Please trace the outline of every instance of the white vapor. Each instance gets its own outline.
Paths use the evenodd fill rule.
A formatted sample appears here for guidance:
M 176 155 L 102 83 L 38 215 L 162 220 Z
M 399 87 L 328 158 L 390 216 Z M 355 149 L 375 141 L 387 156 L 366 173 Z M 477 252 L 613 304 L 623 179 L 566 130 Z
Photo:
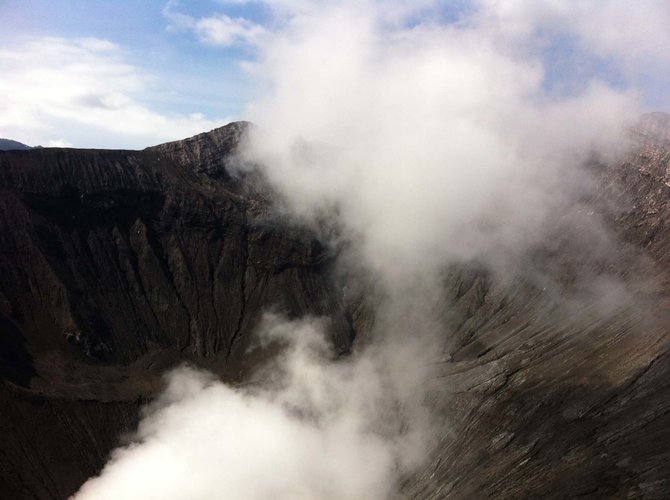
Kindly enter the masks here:
M 261 329 L 261 339 L 266 342 L 292 342 L 277 365 L 262 378 L 263 385 L 236 390 L 221 384 L 205 373 L 186 368 L 173 371 L 168 378 L 168 387 L 161 397 L 149 407 L 136 435 L 136 444 L 117 450 L 99 478 L 89 481 L 77 494 L 77 499 L 196 499 L 229 498 L 238 500 L 271 498 L 280 499 L 334 499 L 382 498 L 391 491 L 396 463 L 383 434 L 383 422 L 377 422 L 376 406 L 380 391 L 374 366 L 364 358 L 338 363 L 328 360 L 328 349 L 319 321 L 307 319 L 291 323 L 270 314 Z
M 594 34 L 574 22 L 591 10 L 559 2 L 470 2 L 467 9 L 450 11 L 446 22 L 435 21 L 444 8 L 438 2 L 315 2 L 284 0 L 270 3 L 277 24 L 254 41 L 261 55 L 249 68 L 263 92 L 249 106 L 246 117 L 257 124 L 240 154 L 246 165 L 261 169 L 280 197 L 277 208 L 285 215 L 316 226 L 325 219 L 337 225 L 338 243 L 346 242 L 340 265 L 355 264 L 374 285 L 375 325 L 366 342 L 357 345 L 351 359 L 331 361 L 322 337 L 328 328 L 310 320 L 287 324 L 272 316 L 264 328 L 289 346 L 256 384 L 235 390 L 191 370 L 173 372 L 169 387 L 142 422 L 134 444 L 116 451 L 101 475 L 85 484 L 76 499 L 111 498 L 385 498 L 396 494 L 400 478 L 422 464 L 436 429 L 445 426 L 425 410 L 431 383 L 431 361 L 440 356 L 446 329 L 439 319 L 442 272 L 448 264 L 478 260 L 503 274 L 544 237 L 548 217 L 571 200 L 571 193 L 589 181 L 579 166 L 594 154 L 617 155 L 622 143 L 621 132 L 641 111 L 634 77 L 624 85 L 590 73 L 568 92 L 550 92 L 551 58 L 546 55 L 546 37 L 578 32 L 576 50 L 584 55 L 618 57 L 625 46 L 610 24 Z M 629 20 L 667 13 L 645 2 Z M 607 20 L 620 23 L 622 4 L 608 2 Z M 640 61 L 628 60 L 625 70 L 635 72 Z M 633 40 L 641 30 L 628 30 Z
M 544 92 L 545 69 L 538 54 L 517 53 L 491 30 L 487 19 L 480 21 L 481 12 L 468 22 L 441 26 L 428 22 L 407 28 L 372 3 L 341 3 L 333 7 L 321 7 L 295 18 L 276 39 L 270 41 L 255 72 L 267 81 L 268 92 L 252 104 L 248 112 L 250 120 L 260 125 L 251 136 L 246 159 L 264 166 L 271 183 L 284 195 L 289 212 L 311 220 L 336 206 L 340 222 L 359 247 L 359 258 L 395 287 L 417 273 L 425 280 L 448 261 L 495 257 L 524 250 L 534 238 L 541 238 L 545 216 L 562 201 L 563 181 L 576 175 L 575 169 L 591 150 L 612 151 L 620 140 L 621 127 L 639 113 L 635 93 L 615 89 L 595 78 L 577 95 L 549 98 Z

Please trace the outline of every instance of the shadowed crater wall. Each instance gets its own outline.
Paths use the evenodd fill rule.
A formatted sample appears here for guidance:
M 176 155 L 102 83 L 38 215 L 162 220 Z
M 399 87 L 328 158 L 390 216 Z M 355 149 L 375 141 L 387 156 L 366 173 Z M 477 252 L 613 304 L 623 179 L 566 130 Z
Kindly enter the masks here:
M 162 388 L 161 375 L 169 368 L 185 361 L 209 369 L 230 383 L 240 383 L 267 353 L 247 350 L 262 313 L 270 307 L 294 318 L 307 314 L 330 318 L 330 339 L 338 354 L 345 355 L 365 340 L 373 319 L 365 286 L 332 271 L 336 252 L 322 244 L 312 232 L 271 214 L 267 192 L 251 174 L 236 174 L 229 163 L 248 123 L 234 123 L 202 135 L 138 151 L 47 149 L 0 152 L 0 422 L 0 496 L 4 498 L 66 498 L 103 467 L 109 453 L 137 423 L 140 408 Z M 511 277 L 496 276 L 480 262 L 453 266 L 443 275 L 444 295 L 436 307 L 444 325 L 444 351 L 433 361 L 439 365 L 432 405 L 444 422 L 430 459 L 418 473 L 404 479 L 402 494 L 412 498 L 456 498 L 667 497 L 670 491 L 670 373 L 668 298 L 670 159 L 670 121 L 665 114 L 651 114 L 632 133 L 636 147 L 621 163 L 589 165 L 597 187 L 553 219 L 549 238 L 527 254 L 528 266 Z M 579 217 L 600 217 L 615 245 L 606 252 L 594 252 L 588 235 L 580 233 Z

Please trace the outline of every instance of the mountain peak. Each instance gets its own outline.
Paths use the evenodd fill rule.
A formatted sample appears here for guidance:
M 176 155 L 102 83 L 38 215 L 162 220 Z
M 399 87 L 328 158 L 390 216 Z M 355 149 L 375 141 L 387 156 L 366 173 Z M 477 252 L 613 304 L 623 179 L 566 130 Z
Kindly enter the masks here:
M 251 124 L 245 121 L 238 121 L 185 139 L 169 142 L 146 148 L 147 151 L 154 151 L 164 154 L 179 163 L 188 166 L 199 172 L 205 172 L 211 175 L 215 174 L 212 169 L 219 170 L 223 167 L 224 159 L 230 156 L 238 146 L 241 138 Z
M 9 139 L 4 138 L 0 138 L 0 151 L 17 150 L 27 150 L 32 148 L 20 142 Z

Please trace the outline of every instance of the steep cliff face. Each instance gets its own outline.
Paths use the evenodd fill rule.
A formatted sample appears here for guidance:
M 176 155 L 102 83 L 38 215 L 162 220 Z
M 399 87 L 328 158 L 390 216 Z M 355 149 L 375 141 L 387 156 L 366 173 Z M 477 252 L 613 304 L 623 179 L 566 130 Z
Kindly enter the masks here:
M 670 151 L 668 114 L 647 115 L 632 133 L 633 151 L 615 165 L 596 162 L 590 167 L 596 189 L 557 218 L 550 238 L 527 256 L 528 273 L 518 275 L 512 283 L 502 282 L 483 270 L 457 271 L 447 278 L 446 310 L 452 327 L 439 377 L 440 396 L 436 405 L 451 425 L 446 427 L 431 461 L 419 475 L 407 479 L 404 492 L 414 498 L 666 498 L 670 491 L 670 324 L 668 309 L 668 210 Z M 594 224 L 579 221 L 598 217 L 604 234 L 593 234 Z M 539 268 L 547 287 L 536 279 Z M 567 219 L 573 220 L 567 227 L 561 223 Z
M 0 472 L 7 497 L 61 498 L 70 494 L 100 466 L 120 435 L 137 421 L 138 399 L 150 397 L 160 385 L 160 375 L 168 366 L 185 361 L 206 366 L 229 380 L 239 379 L 254 362 L 246 353 L 254 326 L 267 308 L 279 309 L 290 316 L 310 313 L 332 317 L 334 346 L 341 353 L 349 349 L 353 334 L 337 290 L 329 280 L 330 255 L 308 232 L 268 218 L 262 203 L 227 173 L 224 162 L 234 148 L 246 124 L 233 124 L 210 133 L 143 151 L 101 151 L 53 149 L 7 152 L 0 154 L 0 302 L 3 428 L 17 431 L 0 436 Z
M 331 272 L 333 256 L 310 232 L 273 216 L 254 180 L 234 173 L 229 163 L 247 123 L 236 123 L 192 138 L 137 151 L 42 149 L 0 153 L 0 423 L 7 432 L 0 433 L 0 496 L 7 498 L 65 498 L 102 467 L 109 452 L 137 422 L 139 407 L 157 392 L 164 369 L 184 361 L 204 366 L 230 381 L 241 380 L 263 354 L 247 350 L 262 312 L 272 307 L 294 317 L 308 313 L 331 317 L 332 343 L 340 354 L 348 352 L 356 335 L 364 336 L 373 319 L 362 292 L 344 294 Z M 553 219 L 548 239 L 528 253 L 526 267 L 512 279 L 502 279 L 476 264 L 456 266 L 444 275 L 444 296 L 441 307 L 445 347 L 435 385 L 434 409 L 444 422 L 428 463 L 403 483 L 403 495 L 415 498 L 634 497 L 665 498 L 670 490 L 670 338 L 670 318 L 667 312 L 670 233 L 664 225 L 670 217 L 670 125 L 667 115 L 651 115 L 634 131 L 634 151 L 617 164 L 594 163 L 591 168 L 596 189 Z M 592 234 L 593 225 L 579 222 L 598 217 L 607 235 Z

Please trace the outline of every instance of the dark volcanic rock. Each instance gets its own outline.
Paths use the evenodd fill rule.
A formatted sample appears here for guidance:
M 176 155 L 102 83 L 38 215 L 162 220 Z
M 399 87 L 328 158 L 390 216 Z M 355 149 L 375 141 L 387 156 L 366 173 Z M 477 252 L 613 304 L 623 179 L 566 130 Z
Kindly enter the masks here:
M 363 284 L 348 283 L 346 295 L 331 275 L 332 255 L 308 231 L 271 217 L 263 190 L 230 167 L 234 152 L 247 124 L 237 123 L 188 139 L 137 151 L 40 149 L 0 153 L 0 420 L 0 498 L 66 498 L 100 468 L 122 435 L 136 426 L 140 406 L 157 392 L 164 369 L 184 361 L 209 368 L 228 380 L 241 380 L 264 353 L 246 351 L 261 313 L 272 306 L 291 316 L 312 313 L 332 318 L 332 343 L 341 354 L 349 351 L 355 334 L 363 334 L 374 321 Z M 670 319 L 668 314 L 670 247 L 670 207 L 670 117 L 652 113 L 632 132 L 635 148 L 614 166 L 595 162 L 591 167 L 596 189 L 588 199 L 579 199 L 551 221 L 547 241 L 528 252 L 526 267 L 512 279 L 502 279 L 477 264 L 453 266 L 444 275 L 444 295 L 439 312 L 445 324 L 445 342 L 431 401 L 442 421 L 429 462 L 416 474 L 403 480 L 402 494 L 411 498 L 666 498 L 670 493 Z M 599 219 L 603 234 L 593 231 L 593 218 Z
M 668 261 L 670 253 L 668 161 L 670 157 L 670 116 L 662 114 L 648 115 L 633 132 L 634 149 L 617 165 L 592 165 L 597 187 L 593 197 L 562 217 L 598 217 L 610 233 L 597 252 L 598 244 L 580 248 L 579 224 L 566 233 L 558 223 L 552 237 L 527 262 L 542 269 L 548 286 L 538 285 L 537 277 L 518 276 L 513 283 L 501 283 L 483 270 L 455 270 L 446 280 L 448 291 L 445 307 L 451 329 L 437 385 L 440 389 L 435 404 L 447 422 L 429 464 L 418 474 L 406 480 L 403 491 L 411 498 L 667 498 L 670 493 L 670 318 L 668 311 Z M 583 226 L 592 232 L 593 224 Z
M 0 352 L 2 383 L 3 428 L 17 431 L 0 435 L 0 472 L 6 493 L 23 490 L 25 497 L 64 498 L 100 467 L 119 434 L 137 421 L 138 398 L 150 397 L 160 385 L 160 374 L 168 367 L 183 360 L 208 367 L 228 379 L 239 379 L 254 362 L 246 353 L 255 324 L 268 307 L 295 316 L 310 313 L 332 317 L 333 344 L 342 353 L 350 348 L 352 333 L 337 290 L 327 278 L 331 256 L 307 231 L 288 226 L 263 214 L 263 202 L 241 191 L 241 183 L 229 176 L 224 163 L 234 148 L 245 125 L 235 123 L 211 133 L 141 151 L 41 149 L 0 153 Z M 99 442 L 80 442 L 87 436 Z

